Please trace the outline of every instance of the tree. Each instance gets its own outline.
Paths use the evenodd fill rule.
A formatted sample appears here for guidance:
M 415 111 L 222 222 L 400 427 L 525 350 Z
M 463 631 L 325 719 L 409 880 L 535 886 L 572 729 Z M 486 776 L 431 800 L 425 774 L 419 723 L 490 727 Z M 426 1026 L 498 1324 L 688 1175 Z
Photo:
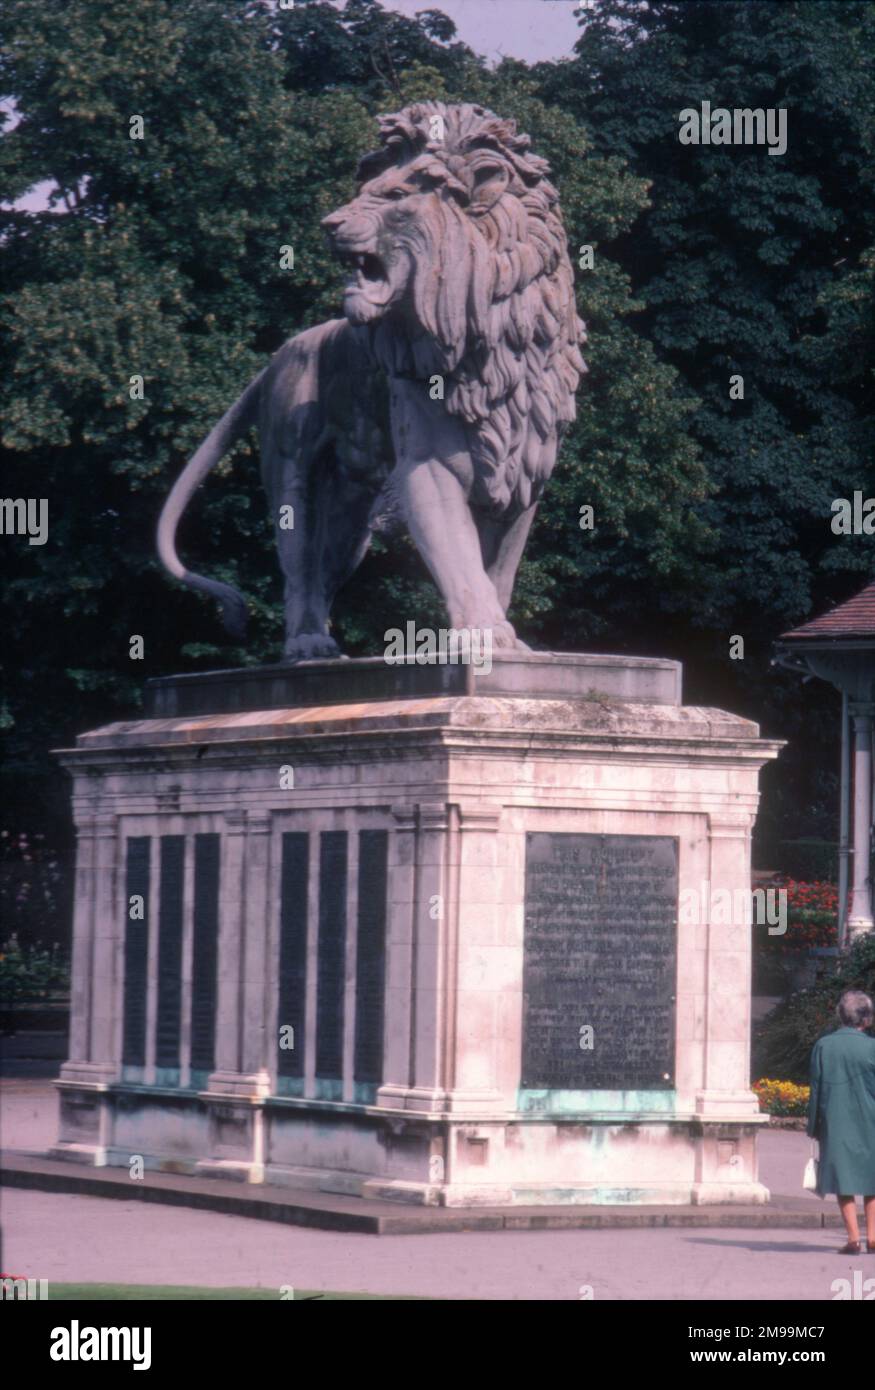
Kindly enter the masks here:
M 651 181 L 649 209 L 607 249 L 628 273 L 643 311 L 637 325 L 702 404 L 690 424 L 706 458 L 714 491 L 699 512 L 718 540 L 697 575 L 696 621 L 723 633 L 734 625 L 767 639 L 832 595 L 823 575 L 838 568 L 860 569 L 859 559 L 830 532 L 830 502 L 872 479 L 864 438 L 845 430 L 837 442 L 821 424 L 842 414 L 843 404 L 802 340 L 823 330 L 822 300 L 872 242 L 875 208 L 872 71 L 875 48 L 875 10 L 863 2 L 840 5 L 656 0 L 644 7 L 632 0 L 604 0 L 585 25 L 574 62 L 539 70 L 544 97 L 565 100 L 587 125 L 595 150 L 622 155 Z M 731 108 L 785 108 L 789 137 L 786 154 L 772 158 L 762 146 L 686 145 L 679 142 L 679 113 L 704 101 Z M 743 376 L 744 399 L 730 399 L 730 377 Z
M 14 98 L 17 123 L 2 141 L 5 183 L 11 201 L 33 184 L 51 180 L 52 206 L 38 213 L 5 209 L 0 236 L 6 290 L 3 301 L 2 454 L 7 495 L 48 499 L 49 543 L 36 547 L 17 537 L 4 539 L 4 681 L 9 773 L 46 771 L 47 751 L 90 723 L 139 706 L 145 677 L 176 669 L 186 658 L 254 660 L 272 650 L 279 634 L 272 541 L 251 444 L 242 444 L 225 466 L 226 485 L 206 490 L 188 526 L 184 542 L 214 572 L 240 583 L 254 598 L 253 644 L 230 654 L 211 606 L 167 583 L 154 561 L 154 527 L 163 497 L 186 457 L 290 329 L 327 316 L 341 280 L 323 245 L 318 219 L 346 196 L 350 170 L 371 133 L 367 110 L 347 92 L 292 96 L 285 85 L 285 65 L 264 14 L 221 0 L 146 0 L 140 5 L 51 0 L 39 7 L 19 1 L 5 6 L 0 22 L 3 92 Z M 132 635 L 145 637 L 143 661 L 128 656 Z M 294 270 L 281 268 L 282 246 L 294 247 Z
M 222 0 L 146 0 L 141 4 L 20 0 L 5 7 L 1 22 L 3 91 L 14 99 L 18 121 L 1 146 L 10 200 L 46 179 L 54 189 L 51 208 L 35 213 L 6 209 L 0 230 L 4 271 L 3 461 L 10 495 L 47 497 L 50 541 L 42 548 L 7 540 L 5 712 L 11 768 L 29 775 L 47 766 L 46 751 L 90 724 L 137 709 L 145 678 L 185 666 L 274 659 L 280 642 L 279 579 L 251 441 L 241 444 L 197 501 L 182 541 L 196 565 L 240 586 L 253 600 L 253 628 L 247 649 L 229 648 L 211 604 L 169 584 L 153 556 L 153 529 L 162 498 L 186 457 L 285 335 L 338 312 L 341 271 L 328 259 L 319 218 L 351 195 L 357 158 L 375 142 L 371 111 L 428 94 L 486 101 L 516 116 L 554 163 L 573 239 L 600 241 L 627 227 L 645 201 L 645 186 L 610 159 L 580 158 L 586 139 L 576 120 L 535 100 L 520 64 L 493 75 L 453 38 L 451 22 L 431 11 L 414 21 L 386 15 L 372 0 L 351 0 L 343 13 L 321 3 L 289 10 Z M 654 513 L 657 563 L 697 476 L 668 371 L 624 321 L 633 307 L 624 278 L 601 254 L 581 285 L 581 307 L 596 329 L 582 415 L 520 587 L 521 620 L 546 632 L 575 572 L 612 563 L 604 530 L 589 556 L 577 522 L 580 503 L 591 501 L 622 530 L 636 508 Z M 438 598 L 411 546 L 376 546 L 366 575 L 346 593 L 337 617 L 342 637 L 356 650 L 372 650 L 403 611 L 438 618 Z M 552 632 L 568 646 L 589 626 L 586 613 Z M 294 269 L 280 268 L 282 247 L 294 249 Z M 143 637 L 144 659 L 129 656 L 134 636 Z
M 51 779 L 40 802 L 48 751 L 87 727 L 137 711 L 145 678 L 191 667 L 275 659 L 280 645 L 280 583 L 252 440 L 243 441 L 196 500 L 180 543 L 194 566 L 237 585 L 252 599 L 252 632 L 246 649 L 228 645 L 212 603 L 168 583 L 152 552 L 160 502 L 187 456 L 285 336 L 338 313 L 343 272 L 329 258 L 318 221 L 353 194 L 356 160 L 375 143 L 374 113 L 430 96 L 482 102 L 514 118 L 553 165 L 589 339 L 577 411 L 523 563 L 512 616 L 523 636 L 554 647 L 608 647 L 687 658 L 688 699 L 727 705 L 786 728 L 796 691 L 765 674 L 770 638 L 834 593 L 858 583 L 869 551 L 829 533 L 829 503 L 869 477 L 873 219 L 871 9 L 865 5 L 651 3 L 607 0 L 587 19 L 574 61 L 531 68 L 510 60 L 492 72 L 457 40 L 451 20 L 430 8 L 413 19 L 388 13 L 374 0 L 299 0 L 291 11 L 257 0 L 88 0 L 10 0 L 0 14 L 0 82 L 11 111 L 0 152 L 8 203 L 44 180 L 55 190 L 45 211 L 0 210 L 3 455 L 7 495 L 48 499 L 49 543 L 5 537 L 3 682 L 9 766 L 37 819 L 51 803 L 66 820 L 65 788 Z M 338 634 L 353 653 L 382 649 L 383 631 L 407 617 L 440 622 L 439 599 L 412 545 L 380 540 L 337 606 Z M 786 105 L 791 125 L 788 152 L 679 145 L 677 112 L 706 98 L 732 105 Z M 746 662 L 728 661 L 728 636 L 747 636 Z M 729 400 L 730 373 L 745 375 L 744 401 Z M 580 529 L 581 507 L 593 507 L 594 530 Z M 144 660 L 131 660 L 131 637 L 144 638 Z M 822 775 L 827 747 L 808 773 Z
M 875 180 L 873 149 L 875 9 L 867 4 L 772 3 L 605 0 L 587 14 L 573 61 L 534 70 L 544 101 L 560 101 L 587 126 L 595 151 L 628 160 L 630 170 L 650 180 L 649 207 L 604 249 L 628 275 L 641 312 L 634 324 L 702 405 L 688 423 L 708 469 L 709 493 L 694 510 L 712 542 L 687 541 L 685 562 L 641 610 L 642 625 L 660 632 L 664 650 L 685 659 L 688 699 L 727 706 L 765 722 L 769 732 L 800 734 L 771 781 L 770 806 L 782 809 L 783 835 L 832 823 L 823 798 L 832 796 L 835 731 L 833 695 L 769 672 L 771 644 L 776 635 L 858 589 L 873 566 L 866 537 L 837 537 L 830 529 L 832 500 L 858 489 L 873 494 L 870 358 L 839 352 L 845 375 L 828 365 L 853 316 L 864 339 L 870 279 L 862 255 L 873 243 Z M 715 107 L 787 110 L 787 153 L 773 156 L 762 146 L 681 144 L 679 114 L 706 101 Z M 745 636 L 745 660 L 732 662 L 728 642 L 733 633 Z M 729 396 L 732 376 L 743 377 L 743 400 Z

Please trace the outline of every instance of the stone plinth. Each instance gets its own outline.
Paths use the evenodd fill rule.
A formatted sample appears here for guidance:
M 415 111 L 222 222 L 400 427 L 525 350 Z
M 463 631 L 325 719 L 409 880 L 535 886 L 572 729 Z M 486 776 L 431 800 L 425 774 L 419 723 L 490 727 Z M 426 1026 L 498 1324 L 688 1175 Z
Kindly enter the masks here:
M 147 681 L 145 713 L 152 717 L 172 717 L 188 714 L 208 714 L 332 704 L 351 704 L 442 695 L 483 695 L 557 699 L 602 696 L 646 703 L 679 704 L 681 697 L 681 664 L 672 660 L 566 653 L 503 653 L 496 650 L 482 669 L 463 663 L 425 664 L 410 658 L 390 664 L 383 657 L 281 663 L 253 668 L 170 676 Z
M 675 664 L 558 657 L 535 662 L 579 683 L 571 696 L 489 692 L 478 675 L 473 694 L 439 692 L 398 698 L 327 703 L 246 709 L 251 696 L 237 692 L 237 712 L 188 712 L 115 724 L 85 735 L 61 759 L 72 772 L 79 847 L 70 1060 L 62 1072 L 59 1152 L 100 1164 L 126 1165 L 137 1154 L 149 1165 L 432 1204 L 765 1201 L 756 1173 L 757 1102 L 749 1088 L 750 926 L 679 918 L 661 960 L 670 1058 L 656 1080 L 601 1089 L 536 1084 L 523 1074 L 525 1031 L 534 1017 L 523 979 L 532 962 L 532 837 L 573 855 L 585 836 L 622 851 L 621 837 L 656 837 L 672 844 L 678 892 L 750 888 L 750 844 L 759 769 L 781 746 L 759 738 L 756 725 L 721 711 L 681 706 Z M 609 679 L 644 698 L 627 700 L 598 692 L 599 679 Z M 544 671 L 512 676 L 536 690 Z M 245 672 L 244 691 L 264 689 Z M 352 671 L 359 663 L 313 663 Z M 353 672 L 352 684 L 381 679 Z

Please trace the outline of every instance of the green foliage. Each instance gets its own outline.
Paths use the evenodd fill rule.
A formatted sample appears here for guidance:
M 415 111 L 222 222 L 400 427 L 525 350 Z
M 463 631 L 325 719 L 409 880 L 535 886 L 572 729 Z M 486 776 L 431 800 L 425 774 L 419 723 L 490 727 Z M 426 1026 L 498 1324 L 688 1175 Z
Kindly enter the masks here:
M 810 1054 L 817 1039 L 837 1026 L 835 1010 L 838 999 L 846 989 L 859 989 L 875 997 L 875 935 L 869 934 L 858 940 L 842 959 L 837 973 L 812 988 L 792 995 L 776 1007 L 757 1028 L 754 1035 L 754 1076 L 781 1076 L 801 1084 L 808 1082 Z
M 375 103 L 385 110 L 387 99 L 396 105 L 438 95 L 433 84 L 418 92 L 409 77 L 419 69 L 433 73 L 439 83 L 444 76 L 457 86 L 483 66 L 465 45 L 454 41 L 455 25 L 438 9 L 421 8 L 413 19 L 383 8 L 378 0 L 347 0 L 342 10 L 321 0 L 305 0 L 290 10 L 277 13 L 272 19 L 280 52 L 284 60 L 286 86 L 294 92 L 319 92 L 345 87 L 370 107 Z
M 780 846 L 780 856 L 774 867 L 794 879 L 807 880 L 824 880 L 836 882 L 838 875 L 838 842 L 821 840 L 813 838 L 802 838 L 795 840 L 786 840 Z
M 202 661 L 258 660 L 274 655 L 280 634 L 277 575 L 252 442 L 242 443 L 192 511 L 182 542 L 208 571 L 241 586 L 253 599 L 253 637 L 246 653 L 229 649 L 211 605 L 166 583 L 153 554 L 154 525 L 168 486 L 192 450 L 289 330 L 330 315 L 338 300 L 339 276 L 324 247 L 318 219 L 347 196 L 351 169 L 373 135 L 362 103 L 344 92 L 292 97 L 267 15 L 218 0 L 146 0 L 140 5 L 55 2 L 39 7 L 13 2 L 0 17 L 4 89 L 14 94 L 20 121 L 3 142 L 4 173 L 12 196 L 47 178 L 56 184 L 55 211 L 3 213 L 5 369 L 0 390 L 5 487 L 10 495 L 45 496 L 49 504 L 49 544 L 6 543 L 10 565 L 3 593 L 9 763 L 32 767 L 53 746 L 90 721 L 139 705 L 144 677 L 179 668 L 184 638 L 203 635 Z M 279 270 L 281 245 L 295 247 L 295 274 Z M 146 660 L 130 661 L 129 639 L 144 636 Z M 144 376 L 145 401 L 131 400 L 130 377 Z M 143 115 L 145 139 L 128 137 L 132 115 Z
M 11 941 L 0 947 L 0 1007 L 8 1008 L 21 1004 L 48 1000 L 54 996 L 65 994 L 69 988 L 69 964 L 65 953 L 57 944 L 49 948 L 30 947 Z
M 641 306 L 630 293 L 630 279 L 602 249 L 632 227 L 648 205 L 648 181 L 630 175 L 620 161 L 593 149 L 587 130 L 573 116 L 538 98 L 536 85 L 520 72 L 520 64 L 504 63 L 486 84 L 482 99 L 497 110 L 511 111 L 549 162 L 558 185 L 573 264 L 578 266 L 581 246 L 594 247 L 594 269 L 576 269 L 578 308 L 589 333 L 584 353 L 589 369 L 578 394 L 578 417 L 563 445 L 557 470 L 544 498 L 525 561 L 512 615 L 526 633 L 557 649 L 573 649 L 605 633 L 638 607 L 640 587 L 677 570 L 685 546 L 706 537 L 692 507 L 706 492 L 706 474 L 686 427 L 697 402 L 633 325 Z M 586 503 L 595 509 L 595 531 L 580 529 L 580 507 Z
M 841 317 L 864 301 L 869 282 L 838 293 L 836 286 L 872 242 L 875 214 L 872 102 L 875 9 L 866 4 L 671 3 L 606 0 L 586 27 L 570 70 L 545 73 L 544 90 L 571 89 L 569 104 L 587 124 L 597 149 L 619 153 L 650 180 L 650 207 L 635 225 L 634 234 L 611 247 L 645 304 L 641 324 L 662 358 L 672 363 L 701 405 L 689 425 L 706 456 L 713 492 L 699 511 L 714 540 L 695 566 L 699 623 L 765 641 L 835 594 L 823 577 L 836 571 L 870 572 L 872 565 L 868 540 L 837 538 L 829 529 L 831 499 L 872 484 L 870 395 L 868 429 L 850 429 L 849 397 L 860 396 L 860 363 L 826 382 L 810 340 L 831 312 L 835 337 L 845 332 Z M 705 100 L 730 107 L 782 107 L 787 110 L 788 149 L 777 158 L 757 146 L 680 145 L 678 113 Z M 727 383 L 734 372 L 744 376 L 745 400 L 730 402 Z
M 64 857 L 57 847 L 49 843 L 43 834 L 30 835 L 25 831 L 14 833 L 5 828 L 0 833 L 0 941 L 14 941 L 27 949 L 56 944 L 63 941 L 70 902 L 70 882 L 64 871 Z
M 252 441 L 242 442 L 199 496 L 183 528 L 182 548 L 197 568 L 238 585 L 251 599 L 253 622 L 247 650 L 229 647 L 210 601 L 170 586 L 152 554 L 154 527 L 162 498 L 188 455 L 284 336 L 337 313 L 341 281 L 318 228 L 320 217 L 351 195 L 357 158 L 375 142 L 372 111 L 438 90 L 450 98 L 482 100 L 513 114 L 554 164 L 572 240 L 599 243 L 628 230 L 646 202 L 646 184 L 613 160 L 587 152 L 587 136 L 574 116 L 539 101 L 520 64 L 489 74 L 435 12 L 411 20 L 385 14 L 372 0 L 351 0 L 343 12 L 316 2 L 285 11 L 221 0 L 51 1 L 38 8 L 12 0 L 0 20 L 3 88 L 14 97 L 20 121 L 3 141 L 4 174 L 12 198 L 45 179 L 57 186 L 52 211 L 2 213 L 6 369 L 0 383 L 3 461 L 9 494 L 48 498 L 50 539 L 45 548 L 14 544 L 4 599 L 9 764 L 27 772 L 82 726 L 137 708 L 145 678 L 179 668 L 274 659 L 280 642 L 279 582 Z M 596 271 L 581 276 L 580 305 L 591 331 L 587 392 L 521 581 L 516 615 L 522 626 L 559 645 L 572 645 L 606 623 L 593 601 L 572 605 L 583 578 L 595 598 L 608 571 L 640 580 L 669 566 L 678 537 L 693 524 L 687 503 L 703 489 L 703 475 L 682 423 L 692 404 L 629 321 L 636 307 L 625 275 L 599 254 Z M 338 632 L 352 651 L 373 651 L 389 624 L 440 618 L 438 598 L 409 542 L 379 545 L 337 609 Z M 604 524 L 593 544 L 575 524 L 581 502 L 594 503 Z M 295 247 L 294 272 L 278 269 L 283 244 Z M 130 637 L 145 639 L 145 661 L 129 660 Z M 130 139 L 131 116 L 143 117 L 145 139 Z M 133 375 L 144 377 L 144 401 L 130 398 Z
M 597 601 L 612 625 L 622 617 L 627 649 L 673 655 L 685 660 L 686 698 L 747 714 L 792 743 L 776 771 L 766 770 L 759 828 L 766 865 L 787 835 L 834 835 L 837 696 L 826 686 L 807 686 L 769 668 L 774 637 L 858 590 L 873 567 L 869 537 L 836 537 L 830 530 L 830 503 L 858 488 L 875 495 L 871 249 L 875 240 L 875 7 L 865 3 L 780 3 L 602 0 L 588 12 L 573 62 L 536 68 L 541 97 L 574 113 L 586 126 L 594 152 L 626 161 L 631 172 L 647 179 L 649 204 L 628 232 L 621 229 L 602 250 L 629 278 L 639 312 L 633 327 L 678 374 L 677 395 L 700 403 L 684 424 L 708 468 L 708 494 L 694 506 L 696 526 L 677 530 L 672 560 L 647 598 L 622 569 L 626 546 L 596 582 Z M 678 114 L 707 100 L 714 106 L 787 109 L 788 149 L 773 157 L 761 146 L 680 145 Z M 731 374 L 744 376 L 744 400 L 729 401 Z M 729 638 L 745 637 L 744 661 L 729 660 Z M 632 548 L 648 534 L 636 527 Z

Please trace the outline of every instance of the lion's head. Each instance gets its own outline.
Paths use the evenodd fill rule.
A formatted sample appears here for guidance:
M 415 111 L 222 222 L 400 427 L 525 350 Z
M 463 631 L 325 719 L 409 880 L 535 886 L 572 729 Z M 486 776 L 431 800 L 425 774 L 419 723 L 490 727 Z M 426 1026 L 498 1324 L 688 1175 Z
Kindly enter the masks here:
M 573 277 L 555 188 L 549 183 L 547 162 L 528 153 L 529 137 L 516 131 L 516 125 L 479 106 L 423 102 L 379 119 L 381 147 L 360 161 L 360 195 L 323 221 L 335 250 L 354 270 L 344 295 L 344 313 L 353 324 L 367 326 L 377 358 L 388 373 L 425 379 L 439 373 L 445 379 L 445 407 L 466 422 L 477 481 L 473 502 L 500 510 L 530 505 L 553 467 L 557 437 L 575 414 L 574 395 L 584 364 L 578 346 L 586 337 L 575 307 Z

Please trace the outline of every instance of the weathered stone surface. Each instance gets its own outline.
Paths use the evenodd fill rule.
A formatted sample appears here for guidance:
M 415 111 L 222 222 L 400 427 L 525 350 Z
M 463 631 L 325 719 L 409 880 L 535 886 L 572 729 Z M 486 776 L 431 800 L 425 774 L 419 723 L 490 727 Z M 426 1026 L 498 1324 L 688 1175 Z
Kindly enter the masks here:
M 670 660 L 551 652 L 495 654 L 490 670 L 479 670 L 469 664 L 390 664 L 380 657 L 306 662 L 170 676 L 147 681 L 145 715 L 156 718 L 381 701 L 444 695 L 514 696 L 524 698 L 606 698 L 658 704 L 680 704 L 681 692 L 681 664 Z
M 442 593 L 452 628 L 489 632 L 492 647 L 514 649 L 518 641 L 506 615 L 520 561 L 541 492 L 552 473 L 562 432 L 575 415 L 574 394 L 585 366 L 578 347 L 586 337 L 575 307 L 573 276 L 556 193 L 545 161 L 528 153 L 528 136 L 481 106 L 423 102 L 379 119 L 381 147 L 361 161 L 361 194 L 322 222 L 337 254 L 352 266 L 343 306 L 345 317 L 307 330 L 284 344 L 197 450 L 168 496 L 159 525 L 158 554 L 173 576 L 220 599 L 229 628 L 238 636 L 245 625 L 246 604 L 237 590 L 186 570 L 175 553 L 176 524 L 195 489 L 242 434 L 259 425 L 263 470 L 285 584 L 285 655 L 296 660 L 339 654 L 328 623 L 335 594 L 361 562 L 374 531 L 405 525 Z
M 762 1202 L 754 1149 L 759 1112 L 748 1078 L 750 928 L 678 920 L 673 1085 L 658 1090 L 533 1088 L 522 1085 L 527 835 L 672 838 L 678 845 L 678 891 L 749 885 L 749 851 L 759 767 L 779 750 L 752 723 L 717 710 L 610 699 L 560 699 L 473 695 L 128 721 L 86 734 L 61 757 L 73 774 L 75 814 L 83 847 L 76 937 L 99 963 L 101 988 L 75 995 L 70 1061 L 64 1066 L 61 1152 L 115 1165 L 140 1152 L 151 1166 L 444 1206 Z M 160 893 L 158 841 L 168 835 L 185 839 L 184 882 L 193 884 L 198 835 L 221 839 L 214 1071 L 205 1079 L 194 1066 L 190 1030 L 194 892 L 184 891 L 179 1076 L 171 1085 L 157 1056 L 157 953 L 150 954 L 145 1063 L 135 1070 L 122 1067 L 126 840 L 147 837 L 153 846 L 150 895 Z M 347 924 L 320 987 L 318 953 L 328 882 Z M 347 836 L 343 885 L 322 854 L 340 833 Z M 295 1052 L 282 1063 L 277 1030 L 284 1021 L 295 1028 Z M 375 837 L 386 836 L 385 876 L 367 868 Z M 320 1022 L 331 996 L 335 1033 L 322 1034 L 320 1075 Z M 91 1102 L 89 1127 L 77 1120 L 76 1098 Z M 382 1028 L 382 1062 L 374 1059 L 374 1019 Z M 359 1012 L 361 991 L 383 988 L 382 1002 L 369 999 Z M 282 767 L 294 769 L 293 784 L 281 785 Z

